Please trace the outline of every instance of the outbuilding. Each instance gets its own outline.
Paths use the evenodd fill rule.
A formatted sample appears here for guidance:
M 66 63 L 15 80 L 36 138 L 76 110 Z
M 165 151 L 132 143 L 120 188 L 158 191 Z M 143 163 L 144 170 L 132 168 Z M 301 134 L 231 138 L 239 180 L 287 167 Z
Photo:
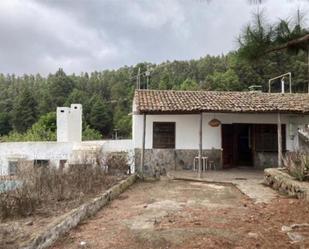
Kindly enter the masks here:
M 285 153 L 299 150 L 298 129 L 309 123 L 309 94 L 289 93 L 238 92 L 206 91 L 143 90 L 136 90 L 133 102 L 133 120 L 132 131 L 135 154 L 135 169 L 146 175 L 152 175 L 158 172 L 162 173 L 172 170 L 192 169 L 196 167 L 199 172 L 204 168 L 210 168 L 223 169 L 241 166 L 256 168 L 276 167 L 281 165 Z

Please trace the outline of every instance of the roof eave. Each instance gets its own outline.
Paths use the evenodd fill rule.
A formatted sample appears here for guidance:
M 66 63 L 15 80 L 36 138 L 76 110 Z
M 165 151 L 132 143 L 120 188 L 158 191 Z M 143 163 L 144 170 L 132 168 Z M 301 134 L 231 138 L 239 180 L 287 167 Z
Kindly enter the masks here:
M 147 110 L 140 110 L 134 114 L 138 114 L 157 115 L 186 115 L 191 114 L 210 113 L 220 113 L 239 114 L 279 114 L 277 113 L 284 114 L 289 114 L 308 115 L 309 113 L 309 112 L 297 111 L 279 111 L 275 110 L 267 111 L 239 111 L 219 110 L 204 110 L 184 111 L 173 111 Z

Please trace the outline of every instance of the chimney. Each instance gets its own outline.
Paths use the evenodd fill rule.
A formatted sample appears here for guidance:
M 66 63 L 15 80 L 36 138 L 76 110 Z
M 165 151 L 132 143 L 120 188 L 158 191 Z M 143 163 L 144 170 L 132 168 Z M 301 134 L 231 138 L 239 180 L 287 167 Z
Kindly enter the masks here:
M 57 142 L 81 142 L 82 140 L 82 105 L 80 104 L 72 104 L 71 107 L 57 107 Z

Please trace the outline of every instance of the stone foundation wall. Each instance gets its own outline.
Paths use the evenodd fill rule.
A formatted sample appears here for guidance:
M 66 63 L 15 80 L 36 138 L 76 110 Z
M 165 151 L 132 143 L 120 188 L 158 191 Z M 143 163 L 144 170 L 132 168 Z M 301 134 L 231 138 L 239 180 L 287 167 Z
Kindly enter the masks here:
M 192 170 L 194 157 L 198 156 L 198 150 L 188 150 L 166 149 L 145 149 L 145 160 L 143 172 L 144 176 L 155 176 L 157 172 L 164 174 L 171 170 Z M 203 156 L 208 156 L 208 162 L 212 160 L 217 169 L 222 169 L 222 161 L 221 159 L 222 155 L 222 151 L 217 149 L 212 149 L 210 150 L 203 150 Z M 137 172 L 141 172 L 140 163 L 141 149 L 135 149 L 135 164 Z
M 258 169 L 263 169 L 273 167 L 277 167 L 278 163 L 278 153 L 274 152 L 255 152 L 254 163 L 254 167 Z
M 307 182 L 301 182 L 296 180 L 293 177 L 286 173 L 281 169 L 270 168 L 264 170 L 264 182 L 268 185 L 282 193 L 292 197 L 296 197 L 300 199 L 305 199 L 309 201 L 309 183 Z

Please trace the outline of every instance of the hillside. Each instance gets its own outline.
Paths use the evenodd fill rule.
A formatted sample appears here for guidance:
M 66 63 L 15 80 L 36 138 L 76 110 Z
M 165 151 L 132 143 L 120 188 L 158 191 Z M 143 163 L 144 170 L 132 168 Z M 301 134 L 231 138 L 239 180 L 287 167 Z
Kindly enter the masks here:
M 56 106 L 68 106 L 72 103 L 79 103 L 83 104 L 84 120 L 84 127 L 90 135 L 88 139 L 92 137 L 93 133 L 98 137 L 97 131 L 105 138 L 111 138 L 115 129 L 119 129 L 119 137 L 130 137 L 131 129 L 131 117 L 127 114 L 131 113 L 131 105 L 133 93 L 136 86 L 136 77 L 140 67 L 141 77 L 141 88 L 145 88 L 147 83 L 145 72 L 148 66 L 150 73 L 148 89 L 221 90 L 227 91 L 231 90 L 244 91 L 248 90 L 248 86 L 255 84 L 262 85 L 266 91 L 268 79 L 288 71 L 292 71 L 293 90 L 299 92 L 307 91 L 307 75 L 306 54 L 290 55 L 283 52 L 274 53 L 251 64 L 239 58 L 236 52 L 232 52 L 227 55 L 217 56 L 206 56 L 197 60 L 165 62 L 160 64 L 140 63 L 134 66 L 125 66 L 116 70 L 107 70 L 96 72 L 68 75 L 60 68 L 57 72 L 46 77 L 39 75 L 26 75 L 20 76 L 0 74 L 0 132 L 1 136 L 16 132 L 2 139 L 7 140 L 23 140 L 19 133 L 24 133 L 44 115 L 41 121 L 53 134 L 56 126 L 48 124 L 54 122 L 55 118 L 54 114 L 45 115 L 56 110 Z M 46 133 L 43 128 L 42 134 L 30 135 L 26 138 L 30 140 L 38 140 L 42 139 L 53 140 L 55 136 L 45 136 Z

